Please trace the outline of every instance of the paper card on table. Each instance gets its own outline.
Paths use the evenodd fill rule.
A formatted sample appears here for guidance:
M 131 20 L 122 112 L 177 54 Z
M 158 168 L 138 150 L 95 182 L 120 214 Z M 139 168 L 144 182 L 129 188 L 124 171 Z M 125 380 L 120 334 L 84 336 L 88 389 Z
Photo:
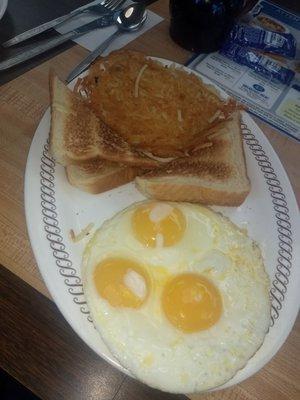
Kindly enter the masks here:
M 276 5 L 264 0 L 260 0 L 250 12 L 248 24 L 252 27 L 262 29 L 277 40 L 281 37 L 274 36 L 270 28 L 272 28 L 291 36 L 297 45 L 295 59 L 290 59 L 265 51 L 263 55 L 256 49 L 237 47 L 232 46 L 212 54 L 201 54 L 187 65 L 211 80 L 248 108 L 249 111 L 282 132 L 300 141 L 300 60 L 300 16 L 287 11 Z M 277 46 L 282 42 L 278 41 Z

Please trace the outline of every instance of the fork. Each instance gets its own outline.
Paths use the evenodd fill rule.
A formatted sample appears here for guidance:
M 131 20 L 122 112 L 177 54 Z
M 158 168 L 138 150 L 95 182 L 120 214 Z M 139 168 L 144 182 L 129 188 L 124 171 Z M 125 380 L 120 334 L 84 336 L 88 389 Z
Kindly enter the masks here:
M 65 15 L 57 18 L 51 21 L 49 21 L 39 26 L 22 33 L 7 41 L 2 44 L 3 47 L 10 47 L 20 43 L 41 33 L 49 29 L 57 26 L 65 22 L 74 17 L 79 15 L 88 13 L 103 14 L 110 13 L 121 7 L 126 0 L 103 0 L 98 4 L 92 5 L 88 7 L 76 9 Z

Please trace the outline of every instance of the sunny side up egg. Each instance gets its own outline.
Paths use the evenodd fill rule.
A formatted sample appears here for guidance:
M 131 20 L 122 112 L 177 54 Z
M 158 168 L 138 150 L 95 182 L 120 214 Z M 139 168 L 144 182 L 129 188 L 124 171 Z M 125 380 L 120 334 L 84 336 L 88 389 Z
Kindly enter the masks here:
M 83 258 L 82 270 L 85 295 L 95 326 L 116 359 L 136 377 L 151 386 L 174 393 L 190 393 L 204 391 L 225 383 L 241 369 L 262 344 L 270 323 L 269 280 L 264 268 L 260 250 L 249 237 L 225 217 L 202 206 L 185 203 L 161 203 L 149 201 L 135 204 L 119 213 L 103 224 L 87 245 Z

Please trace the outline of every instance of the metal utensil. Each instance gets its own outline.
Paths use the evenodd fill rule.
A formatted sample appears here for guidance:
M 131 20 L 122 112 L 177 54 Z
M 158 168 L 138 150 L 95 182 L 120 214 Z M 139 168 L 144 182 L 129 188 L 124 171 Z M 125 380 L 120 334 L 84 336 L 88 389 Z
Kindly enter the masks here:
M 20 34 L 2 44 L 3 47 L 10 47 L 20 43 L 28 39 L 36 36 L 45 31 L 49 29 L 57 26 L 67 21 L 72 18 L 81 14 L 92 13 L 103 15 L 114 11 L 121 7 L 126 0 L 102 0 L 99 4 L 93 5 L 88 7 L 76 9 L 65 15 L 57 18 L 51 21 L 45 23 Z
M 147 17 L 147 12 L 144 4 L 132 4 L 121 11 L 117 19 L 116 18 L 117 31 L 108 38 L 92 52 L 79 64 L 75 68 L 69 75 L 66 80 L 67 84 L 68 83 L 81 73 L 88 68 L 91 63 L 108 47 L 110 43 L 120 35 L 125 32 L 132 32 L 138 30 L 142 26 L 145 21 Z
M 62 35 L 49 40 L 45 40 L 38 45 L 30 48 L 21 53 L 11 57 L 1 62 L 0 63 L 0 71 L 8 69 L 30 59 L 47 51 L 69 40 L 76 38 L 96 29 L 103 28 L 113 24 L 115 22 L 116 16 L 112 14 L 103 16 L 96 20 L 84 25 Z

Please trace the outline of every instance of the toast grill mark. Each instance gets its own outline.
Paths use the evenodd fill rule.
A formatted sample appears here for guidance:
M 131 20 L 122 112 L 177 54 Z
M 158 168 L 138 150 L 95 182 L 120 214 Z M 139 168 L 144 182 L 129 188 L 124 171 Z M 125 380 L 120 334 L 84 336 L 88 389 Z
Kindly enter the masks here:
M 243 138 L 256 160 L 264 176 L 271 197 L 276 219 L 278 235 L 278 255 L 275 275 L 271 286 L 270 293 L 272 305 L 271 308 L 271 328 L 279 317 L 279 313 L 282 308 L 289 281 L 290 271 L 292 267 L 292 258 L 293 248 L 292 229 L 286 197 L 284 193 L 279 180 L 268 157 L 259 142 L 244 123 L 242 129 Z M 92 322 L 84 297 L 82 283 L 76 269 L 73 265 L 65 246 L 59 225 L 58 215 L 56 210 L 55 187 L 55 162 L 48 154 L 48 141 L 44 146 L 41 161 L 41 168 L 40 173 L 41 181 L 41 208 L 43 221 L 47 239 L 56 263 L 67 287 L 69 292 L 73 297 L 73 301 L 80 306 L 80 311 L 87 316 L 88 321 Z

